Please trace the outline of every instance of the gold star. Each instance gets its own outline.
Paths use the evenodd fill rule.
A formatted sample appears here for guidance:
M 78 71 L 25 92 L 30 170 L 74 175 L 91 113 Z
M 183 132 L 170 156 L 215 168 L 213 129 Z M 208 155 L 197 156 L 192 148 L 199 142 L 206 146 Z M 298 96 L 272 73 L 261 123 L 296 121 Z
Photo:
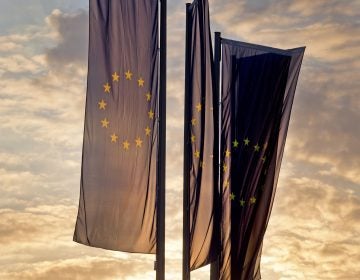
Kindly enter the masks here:
M 151 99 L 151 94 L 149 91 L 147 94 L 146 92 L 146 97 L 147 101 L 150 101 Z
M 245 206 L 245 202 L 242 198 L 239 202 L 240 202 L 240 206 L 243 207 Z
M 154 119 L 154 113 L 151 109 L 148 113 L 148 115 L 150 119 Z
M 250 142 L 251 141 L 247 138 L 243 140 L 246 147 L 247 146 L 248 146 Z
M 104 89 L 105 94 L 106 93 L 110 93 L 111 85 L 110 87 L 109 83 L 107 83 L 103 85 Z
M 226 180 L 224 185 L 226 189 L 228 187 L 229 187 L 230 182 L 228 181 L 230 180 Z
M 143 87 L 144 85 L 144 80 L 140 77 L 138 80 L 138 85 L 139 87 Z
M 230 200 L 233 200 L 231 201 L 235 200 L 235 196 L 236 197 L 234 193 L 231 193 L 230 196 Z
M 141 147 L 143 142 L 140 138 L 139 136 L 135 141 L 136 143 L 136 147 Z
M 260 147 L 257 143 L 254 147 L 255 152 L 258 152 L 260 149 Z
M 197 111 L 200 112 L 202 108 L 202 107 L 201 103 L 198 103 L 196 107 Z
M 101 120 L 102 127 L 108 128 L 109 124 L 109 122 L 106 117 L 105 119 Z
M 105 110 L 107 103 L 102 99 L 99 103 L 98 101 L 99 109 L 101 109 Z
M 255 204 L 256 200 L 256 198 L 254 196 L 250 198 L 250 204 Z
M 191 138 L 191 142 L 194 143 L 196 139 L 195 135 L 192 135 Z
M 151 132 L 151 130 L 148 125 L 145 129 L 146 136 L 150 136 Z
M 118 138 L 118 136 L 114 133 L 109 137 L 111 137 L 111 141 L 112 143 L 116 143 Z
M 239 143 L 236 138 L 232 143 L 233 143 L 233 147 L 236 148 L 238 147 Z
M 230 157 L 231 153 L 228 148 L 225 152 L 225 156 L 228 157 Z
M 114 74 L 112 74 L 112 77 L 114 82 L 117 81 L 118 83 L 119 79 L 119 74 L 118 76 L 117 72 L 114 72 Z
M 264 164 L 266 160 L 266 156 L 262 157 L 261 159 L 263 162 Z
M 225 164 L 223 164 L 223 172 L 226 172 L 228 170 L 228 166 Z
M 197 124 L 197 120 L 194 118 L 191 120 L 192 126 L 195 126 Z
M 127 72 L 125 72 L 125 76 L 126 80 L 131 80 L 132 79 L 132 75 L 134 75 L 129 71 L 131 70 L 127 70 Z
M 196 158 L 200 158 L 200 152 L 199 151 L 196 151 L 195 150 L 194 155 Z
M 122 143 L 124 151 L 125 150 L 129 150 L 130 144 L 127 140 Z
M 203 168 L 205 166 L 205 162 L 201 161 L 200 162 L 200 168 Z

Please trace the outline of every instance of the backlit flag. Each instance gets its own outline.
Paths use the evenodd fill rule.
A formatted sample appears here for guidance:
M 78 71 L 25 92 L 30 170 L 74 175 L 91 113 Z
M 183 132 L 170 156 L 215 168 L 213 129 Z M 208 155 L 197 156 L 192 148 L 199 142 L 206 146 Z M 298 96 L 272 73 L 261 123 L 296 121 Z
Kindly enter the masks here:
M 156 245 L 156 181 L 157 159 L 157 128 L 156 124 L 158 83 L 158 0 L 90 0 L 90 27 L 88 80 L 84 134 L 79 208 L 74 237 L 74 241 L 90 246 L 128 252 L 155 253 Z
M 190 252 L 189 267 L 193 270 L 210 263 L 216 259 L 216 238 L 214 230 L 214 199 L 216 183 L 214 183 L 214 119 L 213 96 L 213 58 L 209 20 L 209 9 L 207 0 L 196 0 L 187 7 L 187 57 L 186 66 L 187 86 L 186 93 L 188 97 L 185 103 L 185 138 L 184 159 L 188 161 L 184 166 L 184 188 L 188 188 L 185 192 L 184 200 L 188 200 L 188 204 L 184 210 L 184 216 L 188 215 L 188 228 L 184 217 L 184 232 L 188 230 L 188 237 L 185 233 L 183 242 L 188 244 Z
M 289 122 L 290 114 L 301 64 L 305 48 L 283 50 L 222 39 L 222 125 L 220 158 L 221 162 L 222 214 L 222 249 L 220 265 L 220 279 L 246 280 L 251 279 L 260 279 L 260 261 L 263 239 L 269 218 L 273 202 Z

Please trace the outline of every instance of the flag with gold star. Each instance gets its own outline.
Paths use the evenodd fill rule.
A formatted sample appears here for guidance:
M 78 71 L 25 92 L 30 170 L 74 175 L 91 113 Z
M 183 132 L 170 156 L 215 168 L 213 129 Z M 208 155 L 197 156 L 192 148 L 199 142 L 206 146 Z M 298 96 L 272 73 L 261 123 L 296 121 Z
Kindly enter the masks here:
M 120 251 L 146 253 L 155 253 L 156 245 L 156 180 L 158 141 L 157 135 L 158 57 L 158 0 L 110 0 L 106 1 L 90 0 L 89 24 L 90 28 L 88 80 L 85 119 L 79 207 L 74 236 L 74 241 L 90 246 Z
M 304 48 L 288 50 L 283 50 L 228 40 L 222 38 L 222 108 L 221 149 L 220 153 L 221 165 L 222 215 L 222 248 L 220 264 L 220 279 L 260 279 L 260 260 L 263 239 L 272 207 L 290 116 L 297 81 L 304 52 Z
M 214 207 L 217 183 L 215 183 L 214 172 L 214 118 L 213 97 L 213 58 L 209 18 L 209 8 L 207 0 L 195 0 L 187 9 L 187 16 L 188 22 L 187 29 L 187 54 L 186 69 L 187 83 L 185 107 L 185 122 L 184 159 L 184 200 L 188 203 L 184 208 L 184 221 L 184 245 L 188 246 L 189 256 L 188 266 L 193 270 L 210 263 L 217 258 L 217 244 L 214 217 Z

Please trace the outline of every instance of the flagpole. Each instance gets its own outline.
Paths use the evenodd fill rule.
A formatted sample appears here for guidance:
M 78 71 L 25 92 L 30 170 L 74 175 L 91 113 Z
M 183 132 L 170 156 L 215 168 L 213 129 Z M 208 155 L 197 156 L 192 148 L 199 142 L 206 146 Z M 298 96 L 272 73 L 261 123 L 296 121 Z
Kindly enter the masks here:
M 158 187 L 157 196 L 157 223 L 156 238 L 157 242 L 156 247 L 156 280 L 165 280 L 165 182 L 166 138 L 166 34 L 167 4 L 167 0 L 160 0 L 161 9 L 160 12 L 160 71 L 159 94 L 159 150 L 158 152 L 159 156 L 157 189 Z
M 220 72 L 221 50 L 221 32 L 215 32 L 215 39 L 214 62 L 214 78 L 215 84 L 213 104 L 214 108 L 214 129 L 215 133 L 214 142 L 214 158 L 215 174 L 214 178 L 215 184 L 214 184 L 217 189 L 213 191 L 216 195 L 219 191 L 219 196 L 215 198 L 215 208 L 218 211 L 214 211 L 215 215 L 214 220 L 216 230 L 219 237 L 220 242 L 217 244 L 218 256 L 217 260 L 211 264 L 210 271 L 210 280 L 218 280 L 220 277 L 220 266 L 221 244 L 221 228 L 222 206 L 222 187 L 220 183 L 220 163 L 219 140 L 221 136 L 220 125 L 220 117 L 219 113 L 221 112 L 220 108 L 221 104 L 220 97 Z
M 185 91 L 184 114 L 184 147 L 183 180 L 183 267 L 182 280 L 190 280 L 190 200 L 190 172 L 190 156 L 188 152 L 189 150 L 190 131 L 189 130 L 191 103 L 191 99 L 189 85 L 190 79 L 189 75 L 190 71 L 190 30 L 189 32 L 190 27 L 189 8 L 191 4 L 186 2 L 186 30 L 185 53 Z

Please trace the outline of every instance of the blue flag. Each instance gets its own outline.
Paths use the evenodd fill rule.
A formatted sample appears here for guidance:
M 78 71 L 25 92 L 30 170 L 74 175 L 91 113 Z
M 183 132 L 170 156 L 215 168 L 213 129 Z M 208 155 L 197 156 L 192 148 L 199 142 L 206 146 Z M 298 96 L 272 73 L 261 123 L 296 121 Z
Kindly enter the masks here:
M 187 93 L 189 97 L 185 105 L 186 120 L 185 127 L 188 137 L 185 141 L 184 159 L 190 161 L 185 165 L 184 176 L 184 188 L 188 188 L 188 197 L 183 198 L 188 201 L 188 209 L 184 209 L 184 215 L 188 215 L 189 222 L 184 224 L 184 231 L 188 231 L 188 238 L 183 241 L 189 245 L 189 266 L 192 270 L 208 264 L 215 260 L 217 256 L 218 238 L 215 221 L 214 212 L 215 197 L 218 193 L 214 170 L 216 166 L 214 162 L 214 137 L 218 137 L 214 130 L 214 121 L 213 94 L 214 86 L 213 73 L 214 69 L 209 17 L 209 8 L 207 0 L 196 0 L 187 8 L 188 28 L 188 43 L 187 47 L 188 59 L 186 68 L 187 72 L 188 86 Z
M 156 181 L 157 159 L 157 129 L 158 57 L 158 0 L 153 0 L 90 0 L 90 18 L 89 61 L 81 179 L 79 208 L 74 235 L 74 241 L 90 246 L 128 252 L 155 253 L 156 245 Z
M 260 262 L 262 243 L 272 207 L 285 142 L 296 85 L 304 52 L 304 48 L 289 50 L 282 50 L 222 39 L 222 103 L 221 164 L 222 211 L 222 248 L 220 264 L 220 279 L 260 279 Z

